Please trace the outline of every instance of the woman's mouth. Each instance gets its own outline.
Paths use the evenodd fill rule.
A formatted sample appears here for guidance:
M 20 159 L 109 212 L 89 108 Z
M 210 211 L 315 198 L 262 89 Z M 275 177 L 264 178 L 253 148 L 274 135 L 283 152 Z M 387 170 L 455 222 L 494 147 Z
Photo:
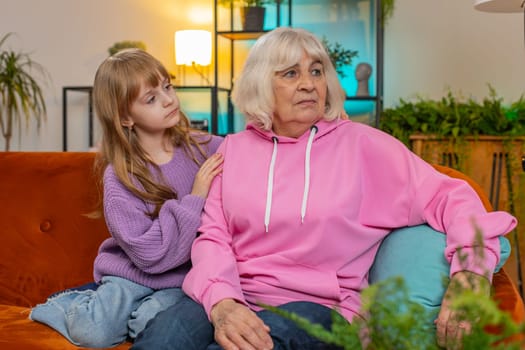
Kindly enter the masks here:
M 303 106 L 307 106 L 314 105 L 318 102 L 314 99 L 307 99 L 303 100 L 299 100 L 301 101 L 297 102 L 297 105 Z

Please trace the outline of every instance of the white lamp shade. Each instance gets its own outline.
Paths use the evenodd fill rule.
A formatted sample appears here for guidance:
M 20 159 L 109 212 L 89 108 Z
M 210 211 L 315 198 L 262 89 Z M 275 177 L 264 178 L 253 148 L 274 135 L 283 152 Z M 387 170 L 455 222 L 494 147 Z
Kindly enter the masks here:
M 211 32 L 203 30 L 183 30 L 175 32 L 174 38 L 175 44 L 175 59 L 177 65 L 186 65 L 190 66 L 193 64 L 204 66 L 210 65 L 211 61 L 212 41 Z
M 474 4 L 475 9 L 486 12 L 512 13 L 515 12 L 524 12 L 524 8 L 522 6 L 523 0 L 475 0 L 475 6 Z

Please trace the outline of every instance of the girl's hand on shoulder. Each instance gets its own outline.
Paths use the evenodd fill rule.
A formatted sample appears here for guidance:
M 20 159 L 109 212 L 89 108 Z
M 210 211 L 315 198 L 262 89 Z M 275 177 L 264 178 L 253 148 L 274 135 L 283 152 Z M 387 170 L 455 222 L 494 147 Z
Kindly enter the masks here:
M 206 198 L 210 189 L 211 183 L 215 176 L 221 172 L 222 170 L 223 157 L 222 154 L 216 153 L 207 159 L 202 165 L 195 177 L 191 194 L 200 196 Z

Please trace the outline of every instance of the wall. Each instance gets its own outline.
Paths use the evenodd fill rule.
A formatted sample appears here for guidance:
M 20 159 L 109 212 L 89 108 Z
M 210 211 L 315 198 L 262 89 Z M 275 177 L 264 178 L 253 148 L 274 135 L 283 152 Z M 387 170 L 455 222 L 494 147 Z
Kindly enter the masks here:
M 62 149 L 62 86 L 91 85 L 97 68 L 101 61 L 108 56 L 107 49 L 117 41 L 128 40 L 140 40 L 145 42 L 148 51 L 157 57 L 172 71 L 176 71 L 174 59 L 173 37 L 175 30 L 200 28 L 212 30 L 212 9 L 210 0 L 194 0 L 190 1 L 172 0 L 30 0 L 2 0 L 0 14 L 0 37 L 9 32 L 15 32 L 16 36 L 10 38 L 7 44 L 14 49 L 30 52 L 33 59 L 44 66 L 50 73 L 52 81 L 44 90 L 48 112 L 47 121 L 37 134 L 33 122 L 29 129 L 22 128 L 22 141 L 19 146 L 18 136 L 14 134 L 11 150 L 27 150 L 58 151 Z M 88 150 L 87 94 L 75 93 L 68 93 L 69 105 L 69 133 L 68 142 L 70 150 Z M 0 137 L 0 150 L 4 149 L 3 137 Z
M 473 8 L 474 0 L 443 0 L 437 1 L 397 0 L 394 16 L 387 25 L 385 31 L 385 77 L 384 84 L 385 106 L 392 106 L 402 97 L 409 97 L 419 93 L 425 97 L 440 98 L 448 88 L 479 99 L 488 95 L 489 90 L 486 84 L 491 84 L 505 101 L 513 101 L 523 95 L 525 84 L 525 40 L 522 13 L 502 14 L 481 12 Z
M 31 53 L 33 59 L 46 67 L 52 77 L 51 85 L 44 87 L 49 118 L 38 134 L 33 125 L 26 131 L 23 127 L 21 144 L 15 134 L 11 150 L 41 150 L 57 151 L 62 149 L 62 86 L 91 85 L 97 66 L 107 55 L 107 47 L 120 40 L 141 40 L 146 43 L 148 51 L 159 58 L 169 69 L 175 71 L 173 56 L 173 33 L 180 29 L 195 28 L 212 29 L 211 0 L 74 0 L 3 0 L 0 15 L 0 36 L 10 31 L 18 34 L 8 42 L 11 47 Z M 474 10 L 472 0 L 442 0 L 438 1 L 398 0 L 396 10 L 385 31 L 385 106 L 392 106 L 402 97 L 409 97 L 418 93 L 431 98 L 440 98 L 448 87 L 476 97 L 484 97 L 488 92 L 487 83 L 491 83 L 505 100 L 517 99 L 522 93 L 525 68 L 525 49 L 523 29 L 523 16 L 519 14 L 489 14 Z M 69 150 L 84 150 L 88 149 L 87 132 L 87 98 L 82 94 L 69 94 L 70 105 Z M 3 149 L 3 138 L 0 138 L 0 149 Z

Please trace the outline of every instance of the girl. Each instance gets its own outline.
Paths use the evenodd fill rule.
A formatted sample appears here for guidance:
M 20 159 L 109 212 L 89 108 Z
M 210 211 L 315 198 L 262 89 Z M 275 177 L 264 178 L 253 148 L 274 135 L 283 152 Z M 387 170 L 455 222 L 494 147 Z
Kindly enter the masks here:
M 215 136 L 189 131 L 189 121 L 181 111 L 178 99 L 166 69 L 158 60 L 142 50 L 129 48 L 106 59 L 97 70 L 94 83 L 94 104 L 103 132 L 102 143 L 97 163 L 103 186 L 103 211 L 111 237 L 103 242 L 94 263 L 95 289 L 65 291 L 32 309 L 30 318 L 53 327 L 75 345 L 86 347 L 111 347 L 136 336 L 157 313 L 176 303 L 182 295 L 181 284 L 190 266 L 190 249 L 200 223 L 201 213 L 213 178 L 221 171 L 222 156 L 214 154 L 222 139 Z

